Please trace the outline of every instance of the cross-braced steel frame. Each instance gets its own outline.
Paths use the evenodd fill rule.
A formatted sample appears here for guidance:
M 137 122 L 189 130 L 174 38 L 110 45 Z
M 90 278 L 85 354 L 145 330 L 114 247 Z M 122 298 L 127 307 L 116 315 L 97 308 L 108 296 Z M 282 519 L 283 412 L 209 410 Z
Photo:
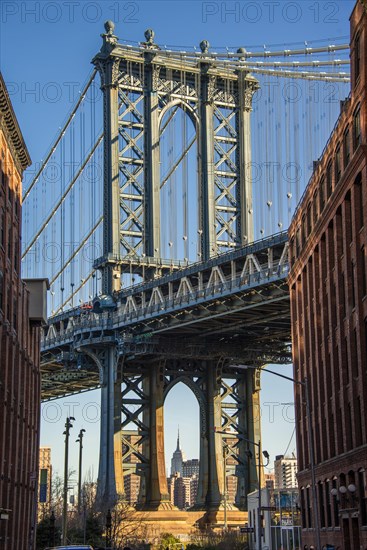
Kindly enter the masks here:
M 180 258 L 168 261 L 161 258 L 161 189 L 171 174 L 160 174 L 160 150 L 161 138 L 170 119 L 181 108 L 194 125 L 194 137 L 186 145 L 169 171 L 174 173 L 195 141 L 197 146 L 198 210 L 198 246 L 201 258 L 206 261 L 222 252 L 233 250 L 253 240 L 250 133 L 251 98 L 259 85 L 246 69 L 219 69 L 207 53 L 207 42 L 201 44 L 202 53 L 196 61 L 172 58 L 154 44 L 153 33 L 147 31 L 143 48 L 130 48 L 119 45 L 111 24 L 107 22 L 101 50 L 92 61 L 100 72 L 104 103 L 104 146 L 103 255 L 94 265 L 102 272 L 103 293 L 111 297 L 120 291 L 122 276 L 128 270 L 136 272 L 144 279 L 156 277 L 180 268 Z M 75 351 L 94 360 L 98 366 L 102 390 L 101 442 L 98 488 L 99 497 L 109 502 L 124 492 L 123 474 L 137 473 L 141 479 L 138 506 L 145 509 L 172 509 L 168 493 L 164 455 L 164 400 L 171 388 L 181 381 L 195 393 L 200 409 L 200 471 L 197 507 L 207 510 L 219 509 L 223 497 L 224 469 L 221 431 L 228 431 L 227 450 L 235 462 L 238 480 L 235 504 L 242 509 L 246 506 L 246 496 L 257 484 L 256 469 L 248 454 L 249 441 L 258 441 L 260 436 L 259 389 L 253 373 L 228 370 L 229 360 L 223 356 L 189 357 L 184 353 L 178 358 L 177 353 L 133 354 L 124 352 L 124 347 L 105 331 L 102 322 L 99 341 L 94 331 Z M 158 306 L 162 298 L 158 287 L 150 299 Z M 220 271 L 214 271 L 212 285 L 220 285 Z M 126 307 L 137 308 L 134 299 L 126 300 Z

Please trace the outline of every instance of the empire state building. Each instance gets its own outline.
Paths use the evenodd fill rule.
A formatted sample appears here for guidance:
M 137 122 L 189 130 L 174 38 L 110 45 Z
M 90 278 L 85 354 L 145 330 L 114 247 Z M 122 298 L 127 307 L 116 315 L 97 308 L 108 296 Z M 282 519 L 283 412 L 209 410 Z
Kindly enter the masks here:
M 178 432 L 177 443 L 177 447 L 173 454 L 171 461 L 171 475 L 176 475 L 174 474 L 179 473 L 181 477 L 183 474 L 183 463 L 186 459 L 186 457 L 183 452 L 180 448 L 179 435 L 179 430 Z

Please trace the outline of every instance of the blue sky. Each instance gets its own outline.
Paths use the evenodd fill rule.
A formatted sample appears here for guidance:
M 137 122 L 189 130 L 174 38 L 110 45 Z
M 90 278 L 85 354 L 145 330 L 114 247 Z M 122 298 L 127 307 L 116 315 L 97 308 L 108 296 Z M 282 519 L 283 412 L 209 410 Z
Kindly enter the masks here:
M 349 16 L 355 3 L 349 0 L 335 1 L 263 1 L 233 2 L 129 1 L 13 1 L 3 0 L 0 6 L 1 30 L 0 41 L 1 70 L 8 85 L 12 102 L 33 161 L 35 165 L 42 159 L 61 125 L 78 97 L 78 93 L 92 68 L 90 61 L 100 48 L 104 21 L 111 18 L 116 24 L 115 33 L 121 39 L 133 43 L 144 39 L 144 30 L 154 28 L 158 43 L 190 50 L 206 38 L 215 50 L 223 46 L 234 50 L 241 46 L 249 50 L 294 44 L 298 45 L 317 40 L 349 35 Z M 73 410 L 76 420 L 71 442 L 81 428 L 85 427 L 85 469 L 93 468 L 95 478 L 97 473 L 99 431 L 98 427 L 99 399 L 98 391 L 44 405 L 40 443 L 52 446 L 52 459 L 55 469 L 62 473 L 63 463 L 63 425 L 66 415 Z M 281 404 L 294 401 L 291 383 L 264 374 L 262 398 L 263 444 L 272 458 L 286 450 L 293 428 L 291 407 Z M 167 398 L 166 430 L 167 456 L 171 456 L 176 444 L 177 428 L 180 424 L 182 446 L 188 457 L 198 457 L 198 410 L 194 395 L 180 385 Z M 77 468 L 77 445 L 72 444 L 70 465 Z M 295 450 L 294 438 L 288 452 Z M 282 367 L 288 375 L 291 367 Z

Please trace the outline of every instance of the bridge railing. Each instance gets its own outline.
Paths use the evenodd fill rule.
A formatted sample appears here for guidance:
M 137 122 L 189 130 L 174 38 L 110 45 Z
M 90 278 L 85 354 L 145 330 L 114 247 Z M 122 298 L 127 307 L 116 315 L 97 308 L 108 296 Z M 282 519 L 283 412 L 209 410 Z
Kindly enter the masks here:
M 221 282 L 202 288 L 195 286 L 191 292 L 184 293 L 177 296 L 178 292 L 171 296 L 163 296 L 163 300 L 158 303 L 144 306 L 138 305 L 134 311 L 124 312 L 125 303 L 119 303 L 117 311 L 110 311 L 99 314 L 86 312 L 78 317 L 72 317 L 72 322 L 55 336 L 44 335 L 42 342 L 42 350 L 71 343 L 80 332 L 97 329 L 103 331 L 109 330 L 146 320 L 147 318 L 177 311 L 181 308 L 185 308 L 211 301 L 216 298 L 223 297 L 261 286 L 272 281 L 275 283 L 285 279 L 288 275 L 289 267 L 287 262 L 282 264 L 277 261 L 271 265 L 267 263 L 260 266 L 260 271 L 235 277 L 227 276 Z M 135 294 L 139 295 L 139 291 Z

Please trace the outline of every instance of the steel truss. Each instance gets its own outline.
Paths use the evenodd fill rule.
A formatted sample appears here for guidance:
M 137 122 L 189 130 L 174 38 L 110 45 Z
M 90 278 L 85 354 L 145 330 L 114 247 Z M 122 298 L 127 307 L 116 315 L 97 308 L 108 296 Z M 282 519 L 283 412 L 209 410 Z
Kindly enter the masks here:
M 146 47 L 139 51 L 120 45 L 110 30 L 104 36 L 102 50 L 92 61 L 100 72 L 104 101 L 104 148 L 105 164 L 104 187 L 104 254 L 94 265 L 103 271 L 103 290 L 107 293 L 119 289 L 121 273 L 134 271 L 145 277 L 177 267 L 177 263 L 164 261 L 161 257 L 161 223 L 160 190 L 184 160 L 195 141 L 198 147 L 197 168 L 199 180 L 199 209 L 198 248 L 200 257 L 205 260 L 221 252 L 235 248 L 253 240 L 252 200 L 250 174 L 244 167 L 250 163 L 250 116 L 252 95 L 258 87 L 257 80 L 250 76 L 248 70 L 218 69 L 215 64 L 205 53 L 194 63 L 170 59 L 152 42 L 147 42 Z M 179 108 L 191 119 L 195 130 L 194 138 L 183 149 L 167 174 L 160 174 L 160 141 L 168 125 L 175 116 Z M 143 270 L 143 264 L 151 257 L 161 265 Z M 168 120 L 163 121 L 164 115 L 171 110 Z
M 256 442 L 260 435 L 259 418 L 257 414 L 259 385 L 251 370 L 247 373 L 234 367 L 245 364 L 260 367 L 269 362 L 282 364 L 291 361 L 289 296 L 286 281 L 288 269 L 288 236 L 284 233 L 231 252 L 115 294 L 116 310 L 99 314 L 77 308 L 50 319 L 42 341 L 43 399 L 101 385 L 102 389 L 101 448 L 99 483 L 99 495 L 108 501 L 124 489 L 123 475 L 134 474 L 141 477 L 139 507 L 149 509 L 170 509 L 165 471 L 163 417 L 165 397 L 175 384 L 182 381 L 193 391 L 199 403 L 201 443 L 200 454 L 201 463 L 198 506 L 208 510 L 222 506 L 223 470 L 222 437 L 214 428 L 230 432 L 224 438 L 239 481 L 234 506 L 246 507 L 246 494 L 256 486 L 256 470 L 249 459 L 246 438 Z

